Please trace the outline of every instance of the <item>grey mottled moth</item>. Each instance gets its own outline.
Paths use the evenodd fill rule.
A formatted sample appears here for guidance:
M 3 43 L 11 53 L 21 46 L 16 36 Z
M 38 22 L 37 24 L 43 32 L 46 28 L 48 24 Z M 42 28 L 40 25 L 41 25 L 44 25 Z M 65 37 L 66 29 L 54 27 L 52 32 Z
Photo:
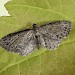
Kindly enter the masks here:
M 40 48 L 40 46 L 45 47 L 43 48 L 48 48 L 50 50 L 56 49 L 60 44 L 63 39 L 68 36 L 69 32 L 70 32 L 71 28 L 72 27 L 71 22 L 63 20 L 64 21 L 57 21 L 46 24 L 41 26 L 37 26 L 36 24 L 33 24 L 33 28 L 31 29 L 26 29 L 22 31 L 17 32 L 9 34 L 0 39 L 0 46 L 1 46 L 7 50 L 9 51 L 16 52 L 22 55 L 26 55 L 25 56 Z

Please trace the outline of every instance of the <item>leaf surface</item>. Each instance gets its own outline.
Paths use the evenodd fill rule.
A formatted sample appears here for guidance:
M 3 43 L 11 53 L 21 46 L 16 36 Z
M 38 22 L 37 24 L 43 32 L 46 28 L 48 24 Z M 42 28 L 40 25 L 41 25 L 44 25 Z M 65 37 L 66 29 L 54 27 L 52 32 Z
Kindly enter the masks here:
M 0 46 L 0 75 L 32 75 L 75 75 L 75 0 L 43 0 L 13 0 L 9 2 L 5 5 L 5 6 L 11 16 L 7 17 L 0 17 L 0 38 L 1 38 L 6 35 L 13 32 L 23 29 L 27 28 L 31 28 L 33 23 L 35 23 L 39 25 L 47 23 L 52 21 L 61 20 L 68 20 L 72 22 L 72 30 L 70 34 L 62 43 L 58 48 L 57 50 L 51 51 L 42 48 L 25 57 L 23 57 L 15 53 L 8 52 L 2 48 Z

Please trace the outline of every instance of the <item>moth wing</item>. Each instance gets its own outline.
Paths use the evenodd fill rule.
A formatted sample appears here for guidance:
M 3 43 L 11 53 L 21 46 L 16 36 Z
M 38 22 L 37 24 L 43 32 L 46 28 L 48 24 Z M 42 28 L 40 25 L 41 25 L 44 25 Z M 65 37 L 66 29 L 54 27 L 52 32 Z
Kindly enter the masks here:
M 55 22 L 49 23 L 40 27 L 38 27 L 37 32 L 38 35 L 40 35 L 40 42 L 43 47 L 46 47 L 50 49 L 56 49 L 60 44 L 63 39 L 68 36 L 69 33 L 71 29 L 71 22 L 67 21 L 57 21 Z
M 35 36 L 34 38 L 34 34 L 33 30 L 25 30 L 23 31 L 22 31 L 10 34 L 4 37 L 0 40 L 0 45 L 5 48 L 5 49 L 9 51 L 16 52 L 22 55 L 26 55 L 25 56 L 32 52 L 36 49 L 37 49 L 36 40 Z

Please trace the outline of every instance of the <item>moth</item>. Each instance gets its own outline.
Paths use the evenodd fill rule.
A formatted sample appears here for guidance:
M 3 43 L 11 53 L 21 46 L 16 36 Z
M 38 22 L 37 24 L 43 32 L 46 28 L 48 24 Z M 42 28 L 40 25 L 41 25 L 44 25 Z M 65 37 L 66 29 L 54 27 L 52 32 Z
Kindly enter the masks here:
M 7 50 L 10 51 L 18 53 L 24 56 L 25 56 L 31 53 L 36 50 L 38 50 L 41 46 L 45 48 L 48 48 L 49 50 L 53 50 L 57 48 L 58 48 L 58 47 L 61 43 L 64 38 L 68 36 L 71 30 L 72 26 L 70 21 L 62 20 L 61 21 L 57 21 L 51 22 L 41 26 L 37 26 L 36 24 L 33 24 L 33 28 L 31 29 L 27 29 L 13 33 L 11 33 L 7 35 L 0 39 L 0 46 L 1 46 Z

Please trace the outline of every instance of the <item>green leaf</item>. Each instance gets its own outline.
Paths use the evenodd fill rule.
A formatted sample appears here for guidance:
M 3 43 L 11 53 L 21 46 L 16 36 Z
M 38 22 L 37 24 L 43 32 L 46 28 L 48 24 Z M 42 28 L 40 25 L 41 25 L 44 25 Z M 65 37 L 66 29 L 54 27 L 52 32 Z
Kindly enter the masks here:
M 72 30 L 70 34 L 62 43 L 57 50 L 51 51 L 42 48 L 25 57 L 23 57 L 15 53 L 8 52 L 4 49 L 0 47 L 0 75 L 75 75 L 75 20 L 75 0 L 13 0 L 9 2 L 5 5 L 5 6 L 11 16 L 7 17 L 0 17 L 0 38 L 10 33 L 20 30 L 20 29 L 31 28 L 33 23 L 35 23 L 39 25 L 47 23 L 52 21 L 59 20 L 68 20 L 72 22 Z

